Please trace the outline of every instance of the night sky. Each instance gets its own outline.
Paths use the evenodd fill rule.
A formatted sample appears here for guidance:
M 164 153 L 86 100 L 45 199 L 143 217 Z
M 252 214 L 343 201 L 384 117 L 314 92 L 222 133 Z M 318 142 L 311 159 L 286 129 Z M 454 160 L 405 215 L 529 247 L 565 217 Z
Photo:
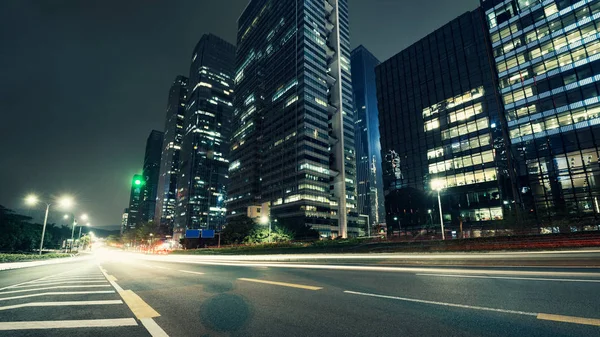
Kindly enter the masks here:
M 249 0 L 0 0 L 0 205 L 12 208 L 23 208 L 22 199 L 27 193 L 34 192 L 47 195 L 72 194 L 77 200 L 76 212 L 89 212 L 94 227 L 118 228 L 122 211 L 128 205 L 130 180 L 133 174 L 141 171 L 146 138 L 152 129 L 162 130 L 169 87 L 177 74 L 188 75 L 191 52 L 201 35 L 210 31 L 235 44 L 237 20 Z M 459 15 L 477 7 L 479 0 L 349 0 L 352 48 L 362 43 L 381 60 L 385 60 Z

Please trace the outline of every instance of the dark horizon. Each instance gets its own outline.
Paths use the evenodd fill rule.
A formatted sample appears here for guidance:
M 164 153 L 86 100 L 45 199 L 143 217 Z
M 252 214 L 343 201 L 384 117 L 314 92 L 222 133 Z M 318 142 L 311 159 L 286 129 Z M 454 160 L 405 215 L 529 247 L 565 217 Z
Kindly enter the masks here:
M 127 207 L 131 176 L 142 171 L 145 141 L 151 130 L 163 130 L 169 88 L 177 75 L 188 75 L 191 53 L 202 34 L 211 32 L 235 44 L 237 18 L 247 4 L 247 0 L 234 0 L 226 2 L 192 1 L 169 2 L 132 0 L 125 3 L 113 0 L 89 3 L 74 1 L 7 0 L 0 3 L 0 40 L 3 47 L 0 52 L 0 65 L 4 80 L 0 89 L 0 109 L 4 117 L 0 129 L 0 142 L 7 145 L 4 150 L 0 203 L 9 208 L 23 209 L 22 198 L 31 192 L 56 194 L 69 193 L 77 200 L 76 212 L 88 212 L 97 228 L 118 228 L 123 209 Z M 387 59 L 463 13 L 475 9 L 480 3 L 476 0 L 466 0 L 450 3 L 441 0 L 431 1 L 426 4 L 409 1 L 370 1 L 350 0 L 351 47 L 363 45 L 382 61 Z

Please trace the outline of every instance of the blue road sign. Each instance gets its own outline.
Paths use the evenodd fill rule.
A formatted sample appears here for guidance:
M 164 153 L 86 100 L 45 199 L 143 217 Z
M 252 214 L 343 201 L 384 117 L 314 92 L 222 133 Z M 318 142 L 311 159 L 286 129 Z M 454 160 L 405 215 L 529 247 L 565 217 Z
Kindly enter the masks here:
M 187 229 L 185 233 L 185 238 L 200 238 L 200 230 L 198 229 Z
M 215 236 L 215 231 L 213 230 L 202 230 L 201 235 L 202 238 L 214 238 Z

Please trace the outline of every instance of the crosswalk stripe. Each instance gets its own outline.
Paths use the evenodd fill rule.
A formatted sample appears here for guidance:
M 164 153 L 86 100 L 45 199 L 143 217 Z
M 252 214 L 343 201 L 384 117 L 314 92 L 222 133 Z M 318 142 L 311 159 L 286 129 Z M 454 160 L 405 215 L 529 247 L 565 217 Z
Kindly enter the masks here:
M 19 299 L 26 298 L 45 296 L 53 296 L 70 295 L 74 295 L 97 294 L 109 294 L 114 293 L 116 292 L 112 290 L 108 290 L 106 291 L 84 291 L 62 292 L 49 292 L 34 294 L 22 295 L 10 297 L 2 298 L 0 298 L 0 301 Z
M 99 285 L 82 285 L 60 286 L 56 286 L 39 288 L 15 290 L 11 291 L 0 292 L 0 295 L 13 293 L 17 293 L 35 291 L 41 290 L 58 289 L 80 288 L 88 288 L 107 287 L 111 287 L 111 285 L 109 284 L 103 284 Z
M 105 327 L 114 327 L 135 326 L 139 326 L 135 319 L 131 318 L 121 318 L 119 319 L 107 319 L 85 320 L 73 320 L 51 321 L 29 321 L 7 322 L 0 322 L 0 331 L 15 330 L 49 329 L 72 328 L 82 328 Z
M 92 281 L 84 280 L 86 281 L 69 281 L 53 282 L 37 283 L 25 285 L 18 286 L 13 288 L 14 289 L 24 288 L 35 287 L 51 285 L 65 284 L 69 284 L 90 283 L 107 283 L 106 279 L 102 280 Z
M 104 305 L 123 304 L 123 300 L 102 300 L 100 301 L 72 301 L 50 302 L 35 302 L 25 303 L 7 306 L 0 307 L 0 311 L 19 308 L 28 307 L 42 307 L 65 306 L 83 306 L 100 305 Z

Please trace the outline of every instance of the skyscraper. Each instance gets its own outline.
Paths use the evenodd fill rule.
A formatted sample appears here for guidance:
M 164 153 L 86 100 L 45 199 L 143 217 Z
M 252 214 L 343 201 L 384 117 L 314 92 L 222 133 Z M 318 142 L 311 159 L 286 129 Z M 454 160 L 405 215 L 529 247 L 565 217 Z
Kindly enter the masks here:
M 133 176 L 131 184 L 130 198 L 128 210 L 127 215 L 127 225 L 125 230 L 135 229 L 139 222 L 141 222 L 141 211 L 144 193 L 144 189 L 145 181 L 143 175 L 137 174 Z
M 233 95 L 233 75 L 235 52 L 235 47 L 215 35 L 209 34 L 202 37 L 193 51 L 188 88 L 188 97 L 185 115 L 185 126 L 181 157 L 181 177 L 178 186 L 177 206 L 174 239 L 178 239 L 186 228 L 220 230 L 225 220 L 225 201 L 227 194 L 229 140 L 231 132 L 231 117 L 233 109 L 232 99 Z
M 128 208 L 125 208 L 122 215 L 122 219 L 120 229 L 120 234 L 122 235 L 125 230 L 127 230 L 128 226 L 128 216 L 129 212 Z
M 508 166 L 509 159 L 502 120 L 502 112 L 495 82 L 495 71 L 489 50 L 486 31 L 482 29 L 483 11 L 479 8 L 460 16 L 376 67 L 378 104 L 380 115 L 381 147 L 384 158 L 383 169 L 387 224 L 395 230 L 433 226 L 439 228 L 440 220 L 437 193 L 440 189 L 443 220 L 451 230 L 483 230 L 495 228 L 495 221 L 503 219 L 513 197 Z
M 375 67 L 380 64 L 379 60 L 362 45 L 351 52 L 351 68 L 353 95 L 356 116 L 355 135 L 356 149 L 358 213 L 369 215 L 369 219 L 371 226 L 385 221 L 385 212 L 384 203 L 382 165 L 379 125 L 379 114 L 377 106 L 377 100 Z
M 600 214 L 600 184 L 596 180 L 600 175 L 599 155 L 600 145 L 600 36 L 599 31 L 600 1 L 585 0 L 581 1 L 569 0 L 548 1 L 530 0 L 485 0 L 481 2 L 485 14 L 482 20 L 487 23 L 494 55 L 493 62 L 497 68 L 498 84 L 501 93 L 514 156 L 517 160 L 520 193 L 526 212 L 540 218 L 553 219 Z
M 161 162 L 157 194 L 157 201 L 155 215 L 155 222 L 159 224 L 160 232 L 164 234 L 171 234 L 173 229 L 174 220 L 177 197 L 177 190 L 178 180 L 180 173 L 180 154 L 183 141 L 183 137 L 185 122 L 185 109 L 187 101 L 188 89 L 187 90 L 188 78 L 183 76 L 177 76 L 173 84 L 170 89 L 169 94 L 166 114 L 164 138 L 162 147 Z
M 252 0 L 238 20 L 237 54 L 235 79 L 236 88 L 231 161 L 229 168 L 231 183 L 228 201 L 228 217 L 246 214 L 249 206 L 264 205 L 264 213 L 284 225 L 296 229 L 311 226 L 325 236 L 357 236 L 359 219 L 357 211 L 355 183 L 354 117 L 350 71 L 348 8 L 346 0 L 309 1 L 287 0 L 276 1 Z
M 143 199 L 141 211 L 141 222 L 149 222 L 154 220 L 158 187 L 161 157 L 164 133 L 153 129 L 147 140 L 143 168 L 143 176 L 145 183 L 143 191 Z

